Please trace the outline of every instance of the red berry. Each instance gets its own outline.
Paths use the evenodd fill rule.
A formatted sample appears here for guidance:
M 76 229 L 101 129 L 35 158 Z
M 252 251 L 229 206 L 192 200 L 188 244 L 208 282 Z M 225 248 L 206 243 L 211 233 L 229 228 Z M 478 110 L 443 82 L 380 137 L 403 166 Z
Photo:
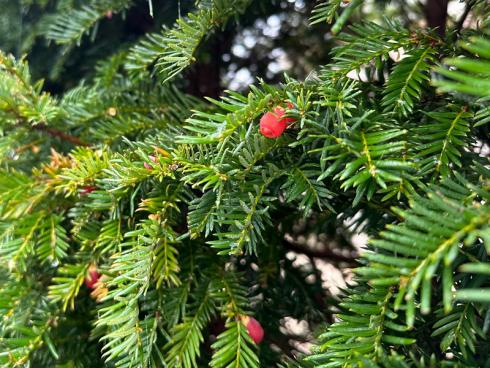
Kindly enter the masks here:
M 97 267 L 93 265 L 89 267 L 87 274 L 84 281 L 86 286 L 91 289 L 94 289 L 96 284 L 98 281 L 101 275 L 97 272 Z
M 242 323 L 244 324 L 247 329 L 248 333 L 252 339 L 256 344 L 259 344 L 263 339 L 264 335 L 264 331 L 261 325 L 255 318 L 248 316 L 242 316 L 241 319 Z
M 156 156 L 150 155 L 148 156 L 151 161 L 155 163 L 157 163 L 158 160 Z
M 144 161 L 143 166 L 148 170 L 153 170 L 153 168 L 149 163 L 145 162 Z
M 265 137 L 270 138 L 276 138 L 280 136 L 284 131 L 287 127 L 289 123 L 295 122 L 295 119 L 291 118 L 284 118 L 285 113 L 285 109 L 279 106 L 278 106 L 273 109 L 273 112 L 268 112 L 264 114 L 260 120 L 260 131 Z M 288 107 L 291 108 L 294 106 L 288 101 Z
M 92 192 L 97 189 L 96 187 L 91 185 L 86 185 L 88 186 L 83 187 L 81 191 L 80 190 L 80 195 L 86 195 Z

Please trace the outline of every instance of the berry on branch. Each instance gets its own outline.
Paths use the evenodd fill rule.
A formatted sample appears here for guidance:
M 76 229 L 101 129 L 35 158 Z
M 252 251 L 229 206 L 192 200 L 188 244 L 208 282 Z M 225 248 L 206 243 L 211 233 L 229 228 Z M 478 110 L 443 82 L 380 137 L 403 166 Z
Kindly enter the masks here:
M 264 335 L 264 331 L 261 325 L 255 318 L 248 316 L 240 316 L 241 321 L 247 329 L 248 333 L 252 339 L 256 344 L 260 344 L 260 343 L 263 339 Z
M 84 281 L 86 286 L 91 289 L 94 289 L 101 275 L 99 274 L 95 265 L 91 265 L 88 270 L 87 274 Z
M 80 192 L 80 195 L 86 195 L 92 192 L 97 189 L 95 186 L 91 185 L 86 185 L 88 186 L 84 186 Z
M 152 163 L 158 163 L 158 157 L 155 155 L 149 155 L 148 157 Z M 151 171 L 152 170 L 155 168 L 150 164 L 146 162 L 144 162 L 143 165 L 146 169 Z
M 286 112 L 284 108 L 277 106 L 271 111 L 265 113 L 260 120 L 260 130 L 261 134 L 268 138 L 276 138 L 280 136 L 288 126 L 288 123 L 292 123 L 296 121 L 294 118 L 289 118 L 283 117 Z M 294 106 L 288 101 L 288 108 L 292 108 Z

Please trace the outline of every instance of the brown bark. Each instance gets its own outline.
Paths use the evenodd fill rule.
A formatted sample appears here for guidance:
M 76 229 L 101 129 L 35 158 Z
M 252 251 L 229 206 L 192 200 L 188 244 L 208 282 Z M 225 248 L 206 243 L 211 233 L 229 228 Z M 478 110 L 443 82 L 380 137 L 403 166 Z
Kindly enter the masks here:
M 198 60 L 207 59 L 206 61 L 198 61 L 189 70 L 186 78 L 189 82 L 187 92 L 195 96 L 204 97 L 209 97 L 218 98 L 223 92 L 221 84 L 221 73 L 223 65 L 222 54 L 229 52 L 232 42 L 233 33 L 229 32 L 220 32 L 204 44 L 202 52 L 205 57 L 197 57 Z
M 427 22 L 430 28 L 435 28 L 437 33 L 442 37 L 445 35 L 446 29 L 447 10 L 448 4 L 448 0 L 427 0 L 425 10 Z

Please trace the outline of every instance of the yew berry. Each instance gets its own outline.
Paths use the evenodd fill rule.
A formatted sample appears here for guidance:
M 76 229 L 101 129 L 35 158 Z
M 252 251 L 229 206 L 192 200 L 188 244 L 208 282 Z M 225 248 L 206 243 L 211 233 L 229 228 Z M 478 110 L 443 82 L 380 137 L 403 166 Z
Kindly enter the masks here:
M 277 106 L 271 111 L 265 113 L 260 120 L 260 130 L 261 134 L 268 138 L 276 138 L 280 136 L 284 131 L 287 127 L 289 123 L 295 122 L 295 118 L 289 118 L 283 117 L 286 112 L 284 108 Z M 292 108 L 294 106 L 288 101 L 288 108 Z
M 88 270 L 87 274 L 84 281 L 86 286 L 91 289 L 94 289 L 96 284 L 101 276 L 100 273 L 99 274 L 95 265 L 91 265 Z
M 97 189 L 95 186 L 91 185 L 86 185 L 88 186 L 84 186 L 80 192 L 80 195 L 86 195 L 92 192 Z
M 149 155 L 148 157 L 153 163 L 157 163 L 158 162 L 158 158 L 154 155 Z M 143 165 L 147 170 L 152 170 L 154 169 L 152 165 L 146 162 L 144 162 Z
M 240 316 L 241 320 L 247 329 L 249 335 L 256 344 L 259 344 L 263 339 L 264 335 L 264 331 L 261 325 L 255 318 L 248 316 Z

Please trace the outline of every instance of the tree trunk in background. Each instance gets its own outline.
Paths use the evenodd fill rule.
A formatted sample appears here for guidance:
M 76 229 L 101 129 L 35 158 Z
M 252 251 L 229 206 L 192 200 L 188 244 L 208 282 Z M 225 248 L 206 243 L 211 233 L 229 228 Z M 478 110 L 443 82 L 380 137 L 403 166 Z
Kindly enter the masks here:
M 427 22 L 430 28 L 436 28 L 436 32 L 441 36 L 444 36 L 446 29 L 446 20 L 447 16 L 448 0 L 427 0 L 425 10 Z
M 188 72 L 187 79 L 189 82 L 187 92 L 195 96 L 204 97 L 210 97 L 217 98 L 222 94 L 223 90 L 221 83 L 221 72 L 224 65 L 222 58 L 223 53 L 229 53 L 235 33 L 229 32 L 220 32 L 210 39 L 201 54 L 201 61 L 196 62 Z

